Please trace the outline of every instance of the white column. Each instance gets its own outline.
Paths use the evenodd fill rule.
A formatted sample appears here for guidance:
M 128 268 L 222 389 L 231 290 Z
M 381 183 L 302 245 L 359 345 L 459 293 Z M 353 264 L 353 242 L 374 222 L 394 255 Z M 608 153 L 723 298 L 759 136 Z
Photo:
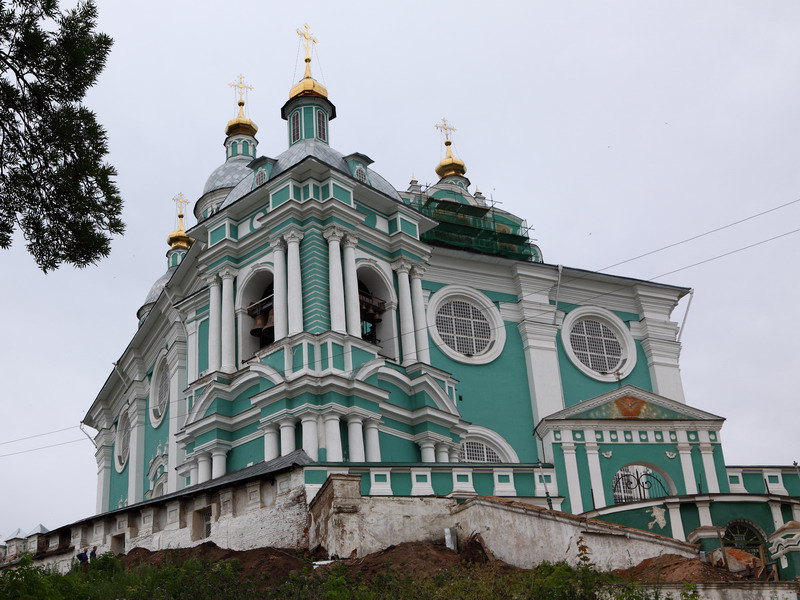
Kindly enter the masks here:
M 211 455 L 211 477 L 214 479 L 224 476 L 226 473 L 226 462 L 227 448 L 213 448 Z
M 605 497 L 605 491 L 602 478 L 602 474 L 598 451 L 600 450 L 597 443 L 586 442 L 585 446 L 589 468 L 592 493 L 595 509 L 600 509 L 606 506 Z M 586 439 L 588 434 L 594 434 L 590 431 L 586 431 L 584 437 Z
M 781 509 L 781 502 L 770 501 L 768 503 L 770 508 L 774 526 L 775 531 L 784 525 L 784 521 Z
M 191 486 L 199 484 L 199 468 L 198 461 L 196 460 L 191 464 L 189 473 L 190 483 Z
M 683 526 L 680 510 L 680 504 L 676 502 L 667 502 L 666 505 L 669 512 L 670 522 L 672 537 L 680 541 L 686 541 L 686 538 Z
M 235 335 L 234 326 L 235 322 L 234 305 L 234 297 L 233 280 L 235 275 L 233 271 L 226 269 L 219 274 L 222 281 L 221 324 L 221 370 L 227 373 L 231 373 L 236 371 L 235 356 Z
M 364 424 L 366 449 L 366 462 L 381 462 L 381 455 L 378 424 L 376 421 L 370 420 Z
M 434 442 L 425 440 L 417 443 L 420 447 L 421 455 L 421 461 L 424 463 L 433 463 L 436 461 L 436 457 L 434 447 Z
M 439 443 L 435 445 L 436 463 L 445 463 L 449 462 L 449 449 L 447 445 L 443 443 Z
M 220 282 L 216 275 L 212 275 L 207 281 L 209 288 L 209 324 L 208 347 L 208 370 L 211 372 L 218 371 L 220 368 L 221 318 L 221 295 Z
M 578 514 L 584 511 L 582 502 L 580 480 L 578 474 L 578 470 L 574 443 L 562 442 L 562 450 L 564 458 L 570 504 L 572 514 Z M 564 432 L 565 436 L 568 433 Z
M 422 285 L 422 278 L 425 272 L 425 268 L 420 265 L 414 265 L 410 272 L 411 282 L 411 290 L 415 339 L 418 361 L 430 364 L 430 362 L 427 326 Z
M 128 465 L 128 505 L 144 500 L 143 480 L 144 476 L 144 437 L 146 414 L 145 399 L 136 397 L 132 402 L 128 410 L 128 414 L 130 421 L 130 435 Z
M 301 271 L 299 246 L 303 236 L 302 232 L 294 231 L 290 231 L 285 236 L 287 244 L 288 315 L 288 335 L 293 336 L 303 331 L 303 308 L 302 285 L 302 275 Z
M 696 480 L 691 458 L 691 446 L 688 442 L 687 432 L 684 430 L 677 430 L 677 447 L 679 454 L 686 490 L 685 494 L 697 494 L 697 489 Z
M 707 493 L 719 493 L 720 489 L 715 466 L 713 454 L 714 448 L 709 439 L 709 431 L 698 431 L 700 442 L 700 451 L 702 460 L 708 489 Z
M 333 413 L 329 413 L 324 416 L 324 424 L 326 441 L 327 461 L 332 462 L 343 462 L 343 456 L 340 427 L 340 419 L 338 414 Z
M 710 501 L 697 501 L 696 504 L 701 527 L 706 527 L 713 526 L 713 523 L 710 511 Z
M 210 480 L 212 476 L 211 456 L 206 451 L 197 456 L 198 470 L 198 479 L 197 483 L 203 483 Z
M 357 244 L 357 238 L 348 233 L 342 244 L 344 249 L 343 253 L 344 263 L 344 285 L 346 312 L 347 333 L 354 337 L 361 338 L 361 321 L 357 274 L 355 255 L 355 247 Z
M 264 457 L 265 463 L 280 456 L 278 425 L 274 423 L 270 423 L 263 428 L 264 434 Z
M 323 236 L 328 242 L 328 263 L 331 330 L 337 332 L 346 333 L 345 306 L 345 294 L 340 243 L 345 233 L 337 227 L 332 227 L 324 231 Z
M 449 462 L 454 463 L 462 462 L 461 461 L 459 455 L 459 447 L 451 447 L 449 451 Z
M 402 260 L 392 263 L 392 268 L 396 271 L 398 280 L 398 290 L 403 364 L 409 364 L 417 361 L 416 346 L 412 305 L 411 298 L 409 276 L 411 265 L 408 261 Z
M 358 416 L 351 416 L 347 418 L 348 428 L 349 462 L 365 462 L 365 452 L 362 425 L 363 419 Z
M 275 340 L 283 339 L 287 336 L 288 330 L 287 279 L 286 266 L 286 247 L 282 238 L 277 238 L 270 243 L 273 250 L 273 261 L 274 279 L 273 283 L 274 303 L 274 322 Z
M 286 419 L 279 422 L 280 430 L 280 448 L 281 456 L 287 455 L 295 450 L 295 421 L 292 419 Z
M 109 510 L 110 479 L 112 470 L 113 452 L 113 443 L 114 439 L 113 434 L 110 429 L 101 429 L 95 439 L 96 445 L 96 451 L 95 455 L 96 459 L 98 477 L 97 482 L 96 513 L 99 514 Z
M 312 460 L 318 461 L 318 439 L 317 414 L 306 414 L 301 417 L 302 443 L 303 449 Z

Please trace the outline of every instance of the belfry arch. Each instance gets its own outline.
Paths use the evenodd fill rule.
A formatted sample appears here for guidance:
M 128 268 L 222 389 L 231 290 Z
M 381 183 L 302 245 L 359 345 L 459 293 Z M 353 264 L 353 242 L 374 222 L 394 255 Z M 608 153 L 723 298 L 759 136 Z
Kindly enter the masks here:
M 361 261 L 356 268 L 358 284 L 361 330 L 361 338 L 381 347 L 380 354 L 396 360 L 398 356 L 398 334 L 396 321 L 397 299 L 391 280 L 378 265 L 370 261 Z
M 275 339 L 274 326 L 274 278 L 272 270 L 267 267 L 261 267 L 253 272 L 241 282 L 239 292 L 237 296 L 238 304 L 236 310 L 238 319 L 238 338 L 240 342 L 240 360 L 246 360 L 252 356 L 260 349 L 273 343 Z

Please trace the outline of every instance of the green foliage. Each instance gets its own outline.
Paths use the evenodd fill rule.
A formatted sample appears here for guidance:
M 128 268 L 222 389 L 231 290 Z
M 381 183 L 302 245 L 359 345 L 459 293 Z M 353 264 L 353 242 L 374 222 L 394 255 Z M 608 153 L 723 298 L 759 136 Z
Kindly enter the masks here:
M 0 248 L 10 247 L 15 229 L 20 229 L 27 242 L 27 248 L 43 271 L 54 269 L 65 262 L 82 268 L 109 254 L 111 235 L 125 231 L 120 216 L 123 204 L 113 178 L 117 174 L 112 166 L 103 161 L 108 151 L 106 134 L 93 113 L 81 104 L 88 89 L 94 84 L 104 65 L 112 44 L 111 37 L 95 31 L 97 10 L 92 2 L 81 2 L 73 9 L 61 12 L 56 0 L 0 0 Z
M 449 600 L 456 598 L 463 600 L 666 600 L 671 597 L 657 588 L 623 581 L 584 564 L 574 567 L 564 563 L 543 563 L 530 570 L 521 570 L 495 564 L 464 564 L 432 574 L 415 574 L 389 563 L 372 581 L 365 581 L 349 572 L 345 563 L 314 569 L 310 563 L 287 577 L 275 588 L 269 590 L 264 578 L 243 576 L 237 560 L 210 563 L 193 558 L 179 565 L 169 562 L 157 567 L 145 565 L 126 570 L 121 560 L 105 553 L 87 566 L 77 566 L 65 576 L 32 565 L 29 556 L 15 568 L 0 570 L 0 598 L 14 600 L 69 600 L 73 599 L 104 600 L 111 598 L 130 600 L 237 600 L 267 598 L 274 600 Z M 676 600 L 699 600 L 699 594 L 690 583 Z

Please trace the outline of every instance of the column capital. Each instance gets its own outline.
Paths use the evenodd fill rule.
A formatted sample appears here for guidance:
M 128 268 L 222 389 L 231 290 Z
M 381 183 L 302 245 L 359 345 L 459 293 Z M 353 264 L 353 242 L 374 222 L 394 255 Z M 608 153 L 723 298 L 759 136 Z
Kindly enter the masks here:
M 364 420 L 363 416 L 357 415 L 350 415 L 346 417 L 346 421 L 349 423 L 358 423 L 363 424 Z
M 258 429 L 265 433 L 270 432 L 274 433 L 278 431 L 279 427 L 279 424 L 275 422 L 272 422 L 259 425 Z
M 219 272 L 219 277 L 223 280 L 231 280 L 237 275 L 236 271 L 230 268 L 225 268 Z
M 301 415 L 299 420 L 303 423 L 311 421 L 315 421 L 316 422 L 318 417 L 317 413 L 311 412 L 306 412 Z
M 427 265 L 422 264 L 418 262 L 417 264 L 413 264 L 410 271 L 410 275 L 411 279 L 422 279 L 422 278 L 427 270 Z
M 339 227 L 334 225 L 328 228 L 323 231 L 323 237 L 329 242 L 339 242 L 345 237 L 345 232 Z
M 270 239 L 270 246 L 273 251 L 281 251 L 285 250 L 286 246 L 284 239 L 280 236 L 277 236 Z
M 326 422 L 334 420 L 338 421 L 341 419 L 341 415 L 335 412 L 327 412 L 322 415 L 323 421 Z
M 430 440 L 421 440 L 416 443 L 422 448 L 433 448 L 436 446 L 435 445 L 434 441 Z
M 373 428 L 377 428 L 380 424 L 380 420 L 376 419 L 368 419 L 364 420 L 363 425 L 365 429 Z
M 284 239 L 286 240 L 287 244 L 298 243 L 304 238 L 303 232 L 294 229 L 287 231 L 284 235 Z
M 216 273 L 212 274 L 207 274 L 201 278 L 209 287 L 220 286 L 220 281 Z
M 278 424 L 280 428 L 286 427 L 290 427 L 288 426 L 294 427 L 297 421 L 298 420 L 292 417 L 287 417 L 277 421 Z
M 354 235 L 348 232 L 345 237 L 344 241 L 342 243 L 344 248 L 355 248 L 358 242 L 358 238 Z
M 390 264 L 392 269 L 400 273 L 409 273 L 413 265 L 410 261 L 404 258 L 402 258 Z

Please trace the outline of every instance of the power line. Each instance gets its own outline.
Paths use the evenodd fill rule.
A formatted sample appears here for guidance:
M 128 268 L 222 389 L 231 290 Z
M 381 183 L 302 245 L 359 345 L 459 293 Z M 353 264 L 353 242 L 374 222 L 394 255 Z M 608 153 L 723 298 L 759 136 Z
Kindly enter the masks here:
M 35 434 L 24 437 L 6 441 L 0 442 L 0 445 L 4 445 L 18 442 L 38 437 L 41 437 L 65 431 L 76 428 L 75 426 L 68 427 L 43 433 Z
M 23 454 L 41 450 L 75 443 L 84 441 L 85 438 L 80 439 L 39 447 L 0 455 L 0 459 L 1 458 Z

